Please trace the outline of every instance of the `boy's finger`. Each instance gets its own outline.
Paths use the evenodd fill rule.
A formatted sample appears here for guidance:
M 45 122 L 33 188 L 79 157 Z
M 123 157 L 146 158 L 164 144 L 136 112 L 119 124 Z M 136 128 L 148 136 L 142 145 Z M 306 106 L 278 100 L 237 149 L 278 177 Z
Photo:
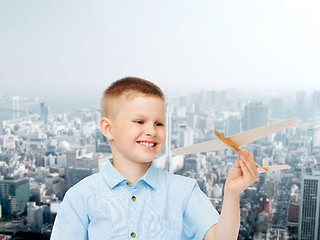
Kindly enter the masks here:
M 253 176 L 249 169 L 244 161 L 240 160 L 241 168 L 241 169 L 243 173 L 243 180 L 246 186 L 245 186 L 246 188 L 254 182 L 256 181 L 257 177 Z
M 240 159 L 243 160 L 250 173 L 251 176 L 253 177 L 257 177 L 258 175 L 258 174 L 255 161 L 254 162 L 254 157 L 246 150 L 244 150 L 241 152 Z
M 252 177 L 252 176 L 248 168 L 244 162 L 243 160 L 239 160 L 242 172 L 243 172 L 243 176 L 245 177 L 247 176 Z
M 240 168 L 240 162 L 239 164 L 240 160 L 240 152 L 239 154 L 240 150 L 238 153 L 238 155 L 236 161 L 233 166 L 239 168 Z
M 249 166 L 248 166 L 250 171 L 255 178 L 259 177 L 258 176 L 258 173 L 256 165 L 256 163 L 252 154 L 248 152 L 249 156 L 248 157 L 249 162 Z

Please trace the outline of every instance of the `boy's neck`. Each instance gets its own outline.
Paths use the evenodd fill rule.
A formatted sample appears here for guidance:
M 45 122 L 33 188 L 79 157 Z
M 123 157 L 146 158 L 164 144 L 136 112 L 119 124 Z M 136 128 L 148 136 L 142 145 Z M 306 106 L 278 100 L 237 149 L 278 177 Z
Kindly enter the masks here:
M 135 163 L 130 162 L 118 161 L 115 159 L 113 159 L 112 164 L 114 167 L 121 175 L 129 180 L 135 185 L 140 178 L 144 176 L 149 167 L 151 166 L 152 162 L 143 164 Z

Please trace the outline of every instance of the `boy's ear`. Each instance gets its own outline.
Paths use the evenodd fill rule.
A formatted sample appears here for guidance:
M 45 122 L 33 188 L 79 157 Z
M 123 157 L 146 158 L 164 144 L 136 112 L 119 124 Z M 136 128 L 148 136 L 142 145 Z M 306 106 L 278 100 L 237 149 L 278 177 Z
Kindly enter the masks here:
M 103 117 L 105 118 L 101 118 L 99 123 L 100 129 L 102 133 L 109 141 L 112 140 L 113 140 L 112 127 L 110 119 Z

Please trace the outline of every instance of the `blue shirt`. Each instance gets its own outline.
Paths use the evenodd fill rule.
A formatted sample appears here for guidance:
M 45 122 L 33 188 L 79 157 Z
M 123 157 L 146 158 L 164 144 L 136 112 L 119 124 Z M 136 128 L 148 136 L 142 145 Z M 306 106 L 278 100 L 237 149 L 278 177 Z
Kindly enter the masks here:
M 207 197 L 200 189 L 195 179 L 172 174 L 158 169 L 152 164 L 142 178 L 134 185 L 117 171 L 109 161 L 101 172 L 87 177 L 68 190 L 60 207 L 54 223 L 51 240 L 152 240 L 202 239 L 211 226 L 217 223 L 219 215 Z

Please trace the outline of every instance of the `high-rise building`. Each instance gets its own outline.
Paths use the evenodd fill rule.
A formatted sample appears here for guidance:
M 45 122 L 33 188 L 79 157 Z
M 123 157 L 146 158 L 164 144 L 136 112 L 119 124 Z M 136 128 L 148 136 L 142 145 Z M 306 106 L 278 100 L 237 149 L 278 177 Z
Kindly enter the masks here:
M 73 186 L 80 181 L 86 177 L 87 177 L 93 174 L 98 173 L 98 169 L 96 168 L 83 168 L 72 166 L 67 169 L 68 189 L 69 188 Z
M 16 112 L 15 113 L 13 117 L 15 119 L 19 118 L 20 116 L 20 111 L 19 113 L 20 108 L 19 99 L 21 99 L 17 96 L 13 96 L 12 99 L 12 110 Z
M 34 229 L 40 230 L 43 226 L 44 220 L 44 213 L 45 205 L 41 206 L 37 206 L 35 202 L 28 202 L 27 205 L 27 222 L 30 227 Z
M 3 135 L 4 130 L 3 132 L 4 128 L 3 130 L 4 126 L 3 120 L 0 120 L 0 135 Z
M 45 123 L 47 123 L 49 118 L 50 107 L 43 102 L 41 102 L 40 105 L 40 119 Z
M 313 143 L 312 141 L 313 147 L 320 147 L 320 125 L 317 125 L 313 127 L 312 136 L 312 137 Z
M 75 163 L 77 156 L 77 150 L 70 150 L 66 152 L 66 155 L 67 167 L 74 166 L 75 164 Z
M 62 198 L 67 190 L 68 188 L 68 184 L 65 178 L 59 177 L 61 176 L 57 173 L 50 173 L 45 179 L 45 184 L 49 192 L 55 194 L 58 198 Z
M 310 175 L 305 174 L 302 176 L 301 199 L 300 205 L 299 228 L 299 240 L 319 240 L 320 238 L 320 180 L 320 176 L 319 172 L 314 172 Z
M 69 189 L 71 187 L 84 178 L 98 172 L 102 170 L 107 162 L 108 161 L 112 158 L 112 155 L 109 155 L 101 157 L 100 155 L 95 155 L 97 156 L 89 157 L 85 157 L 77 158 L 74 164 L 74 165 L 71 166 L 67 168 L 67 173 L 68 185 Z
M 298 226 L 299 220 L 299 204 L 300 206 L 299 202 L 290 201 L 289 206 L 288 222 L 289 226 Z
M 179 147 L 181 147 L 188 146 L 193 144 L 193 129 L 185 125 L 180 125 L 179 134 Z
M 29 199 L 29 193 L 30 189 L 29 184 L 29 179 L 25 178 L 21 179 L 17 179 L 5 178 L 4 180 L 0 180 L 0 196 L 2 208 L 2 214 L 5 215 L 11 215 L 16 216 L 22 214 L 25 210 L 27 203 Z
M 315 91 L 312 95 L 312 107 L 313 113 L 314 115 L 318 115 L 320 112 L 320 91 Z
M 307 116 L 306 96 L 306 92 L 304 91 L 297 91 L 296 94 L 296 101 L 295 116 L 300 119 L 305 119 Z
M 168 104 L 166 106 L 166 134 L 165 151 L 165 168 L 168 172 L 169 170 L 170 166 L 170 159 L 172 158 L 171 153 L 171 142 L 172 138 L 171 134 L 172 128 L 171 130 L 172 120 L 172 106 Z
M 243 128 L 244 130 L 248 130 L 262 126 L 267 124 L 268 120 L 268 108 L 261 102 L 252 102 L 246 105 L 245 106 L 244 111 Z
M 232 115 L 233 116 L 229 116 L 226 121 L 226 134 L 227 136 L 231 136 L 231 135 L 239 133 L 241 130 L 241 120 L 240 116 Z

